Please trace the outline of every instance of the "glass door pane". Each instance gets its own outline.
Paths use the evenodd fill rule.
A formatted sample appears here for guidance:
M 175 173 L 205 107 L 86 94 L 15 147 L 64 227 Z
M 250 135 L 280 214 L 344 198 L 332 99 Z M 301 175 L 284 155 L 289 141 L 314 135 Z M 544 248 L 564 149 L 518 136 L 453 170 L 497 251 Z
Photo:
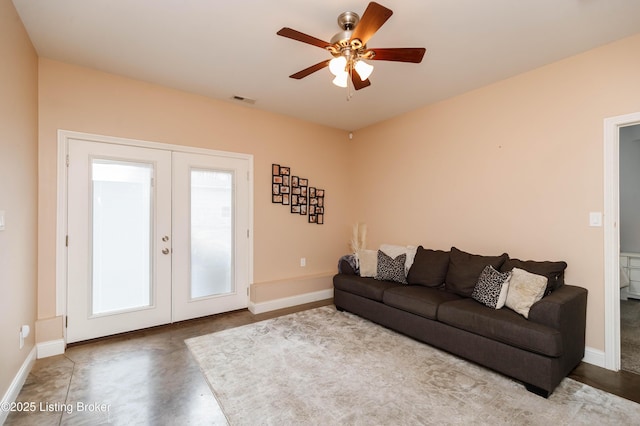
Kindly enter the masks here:
M 148 307 L 152 305 L 152 265 L 151 261 L 152 239 L 152 196 L 153 166 L 149 164 L 99 159 L 93 159 L 91 163 L 92 187 L 92 315 L 97 315 Z
M 197 169 L 191 169 L 190 177 L 191 197 L 190 221 L 191 253 L 191 272 L 190 295 L 192 299 L 231 293 L 234 289 L 234 282 L 232 274 L 233 226 L 233 172 Z

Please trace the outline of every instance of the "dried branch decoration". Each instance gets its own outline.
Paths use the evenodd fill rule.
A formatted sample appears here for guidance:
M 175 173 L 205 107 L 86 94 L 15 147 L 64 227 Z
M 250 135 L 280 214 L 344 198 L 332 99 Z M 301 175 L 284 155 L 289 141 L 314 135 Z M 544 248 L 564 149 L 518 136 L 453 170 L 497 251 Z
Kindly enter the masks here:
M 352 236 L 350 244 L 351 246 L 351 250 L 355 253 L 366 248 L 366 241 L 367 225 L 363 223 L 358 223 L 353 225 L 352 232 Z

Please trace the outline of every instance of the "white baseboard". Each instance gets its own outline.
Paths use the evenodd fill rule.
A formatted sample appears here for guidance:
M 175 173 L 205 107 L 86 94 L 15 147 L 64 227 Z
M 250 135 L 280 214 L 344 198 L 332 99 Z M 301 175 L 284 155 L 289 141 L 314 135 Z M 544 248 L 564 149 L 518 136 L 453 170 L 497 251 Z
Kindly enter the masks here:
M 64 354 L 65 348 L 65 343 L 63 339 L 49 341 L 36 344 L 37 352 L 37 358 L 39 359 L 59 355 Z
M 294 296 L 257 303 L 250 302 L 248 308 L 251 313 L 258 314 L 304 304 L 333 298 L 333 288 Z
M 26 358 L 18 372 L 11 383 L 8 389 L 3 397 L 1 403 L 3 407 L 6 404 L 10 404 L 15 401 L 23 386 L 36 360 L 36 348 L 34 347 L 30 352 Z M 10 411 L 0 410 L 0 424 L 4 424 Z
M 603 351 L 588 347 L 585 347 L 585 355 L 582 361 L 599 367 L 605 368 L 605 355 L 604 351 Z

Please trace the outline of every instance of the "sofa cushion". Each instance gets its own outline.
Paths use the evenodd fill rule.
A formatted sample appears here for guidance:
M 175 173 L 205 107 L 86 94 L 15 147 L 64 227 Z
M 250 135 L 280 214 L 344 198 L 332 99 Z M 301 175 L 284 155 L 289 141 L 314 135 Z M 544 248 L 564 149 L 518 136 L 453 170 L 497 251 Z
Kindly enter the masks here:
M 384 290 L 383 302 L 387 305 L 430 319 L 436 319 L 438 307 L 444 302 L 460 299 L 460 296 L 444 291 L 417 285 L 409 285 L 405 286 L 398 286 Z
M 517 268 L 513 268 L 506 301 L 505 305 L 511 309 L 527 318 L 532 305 L 538 301 L 543 297 L 547 284 L 547 278 L 543 276 L 530 273 L 524 270 Z
M 440 287 L 444 285 L 445 280 L 449 264 L 449 251 L 425 249 L 421 246 L 418 246 L 413 264 L 408 273 L 407 280 L 409 284 L 420 285 L 428 287 Z
M 519 268 L 531 273 L 547 277 L 548 281 L 545 295 L 549 294 L 564 284 L 564 272 L 567 267 L 567 263 L 563 261 L 552 262 L 550 261 L 534 261 L 530 260 L 524 261 L 517 259 L 510 259 L 509 257 L 501 267 L 500 272 L 506 272 L 511 271 L 514 267 Z
M 449 291 L 466 297 L 470 297 L 481 273 L 487 265 L 491 265 L 494 269 L 499 270 L 502 265 L 509 256 L 505 253 L 499 256 L 487 256 L 471 254 L 460 250 L 453 246 L 451 249 L 448 269 L 445 282 L 445 288 Z
M 455 301 L 443 303 L 438 307 L 437 319 L 446 324 L 516 347 L 529 351 L 552 357 L 558 357 L 563 354 L 562 337 L 559 331 L 541 324 L 529 321 L 513 311 L 506 309 L 497 310 L 489 308 L 471 299 L 462 299 Z
M 506 301 L 511 276 L 511 272 L 497 272 L 491 265 L 487 265 L 481 274 L 472 293 L 472 298 L 477 301 L 487 306 L 495 309 L 499 309 L 503 307 Z
M 391 257 L 380 250 L 377 251 L 377 273 L 374 279 L 392 281 L 404 284 L 407 284 L 405 269 L 406 253 L 401 254 L 394 258 Z
M 339 274 L 334 276 L 333 281 L 335 288 L 367 298 L 377 301 L 382 302 L 383 298 L 383 294 L 386 289 L 398 286 L 402 286 L 401 284 L 387 281 L 381 281 L 368 277 L 363 277 L 352 275 Z

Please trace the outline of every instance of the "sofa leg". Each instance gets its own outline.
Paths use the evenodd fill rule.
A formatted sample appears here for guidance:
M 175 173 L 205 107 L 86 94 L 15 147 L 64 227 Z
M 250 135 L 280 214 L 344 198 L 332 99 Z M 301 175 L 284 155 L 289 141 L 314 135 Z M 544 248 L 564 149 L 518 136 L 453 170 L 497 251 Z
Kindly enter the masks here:
M 552 393 L 536 386 L 529 384 L 525 384 L 525 386 L 528 391 L 533 393 L 544 398 L 548 398 L 550 395 Z
M 341 307 L 336 305 L 336 307 L 337 311 L 342 312 L 346 311 L 345 310 L 345 309 Z

